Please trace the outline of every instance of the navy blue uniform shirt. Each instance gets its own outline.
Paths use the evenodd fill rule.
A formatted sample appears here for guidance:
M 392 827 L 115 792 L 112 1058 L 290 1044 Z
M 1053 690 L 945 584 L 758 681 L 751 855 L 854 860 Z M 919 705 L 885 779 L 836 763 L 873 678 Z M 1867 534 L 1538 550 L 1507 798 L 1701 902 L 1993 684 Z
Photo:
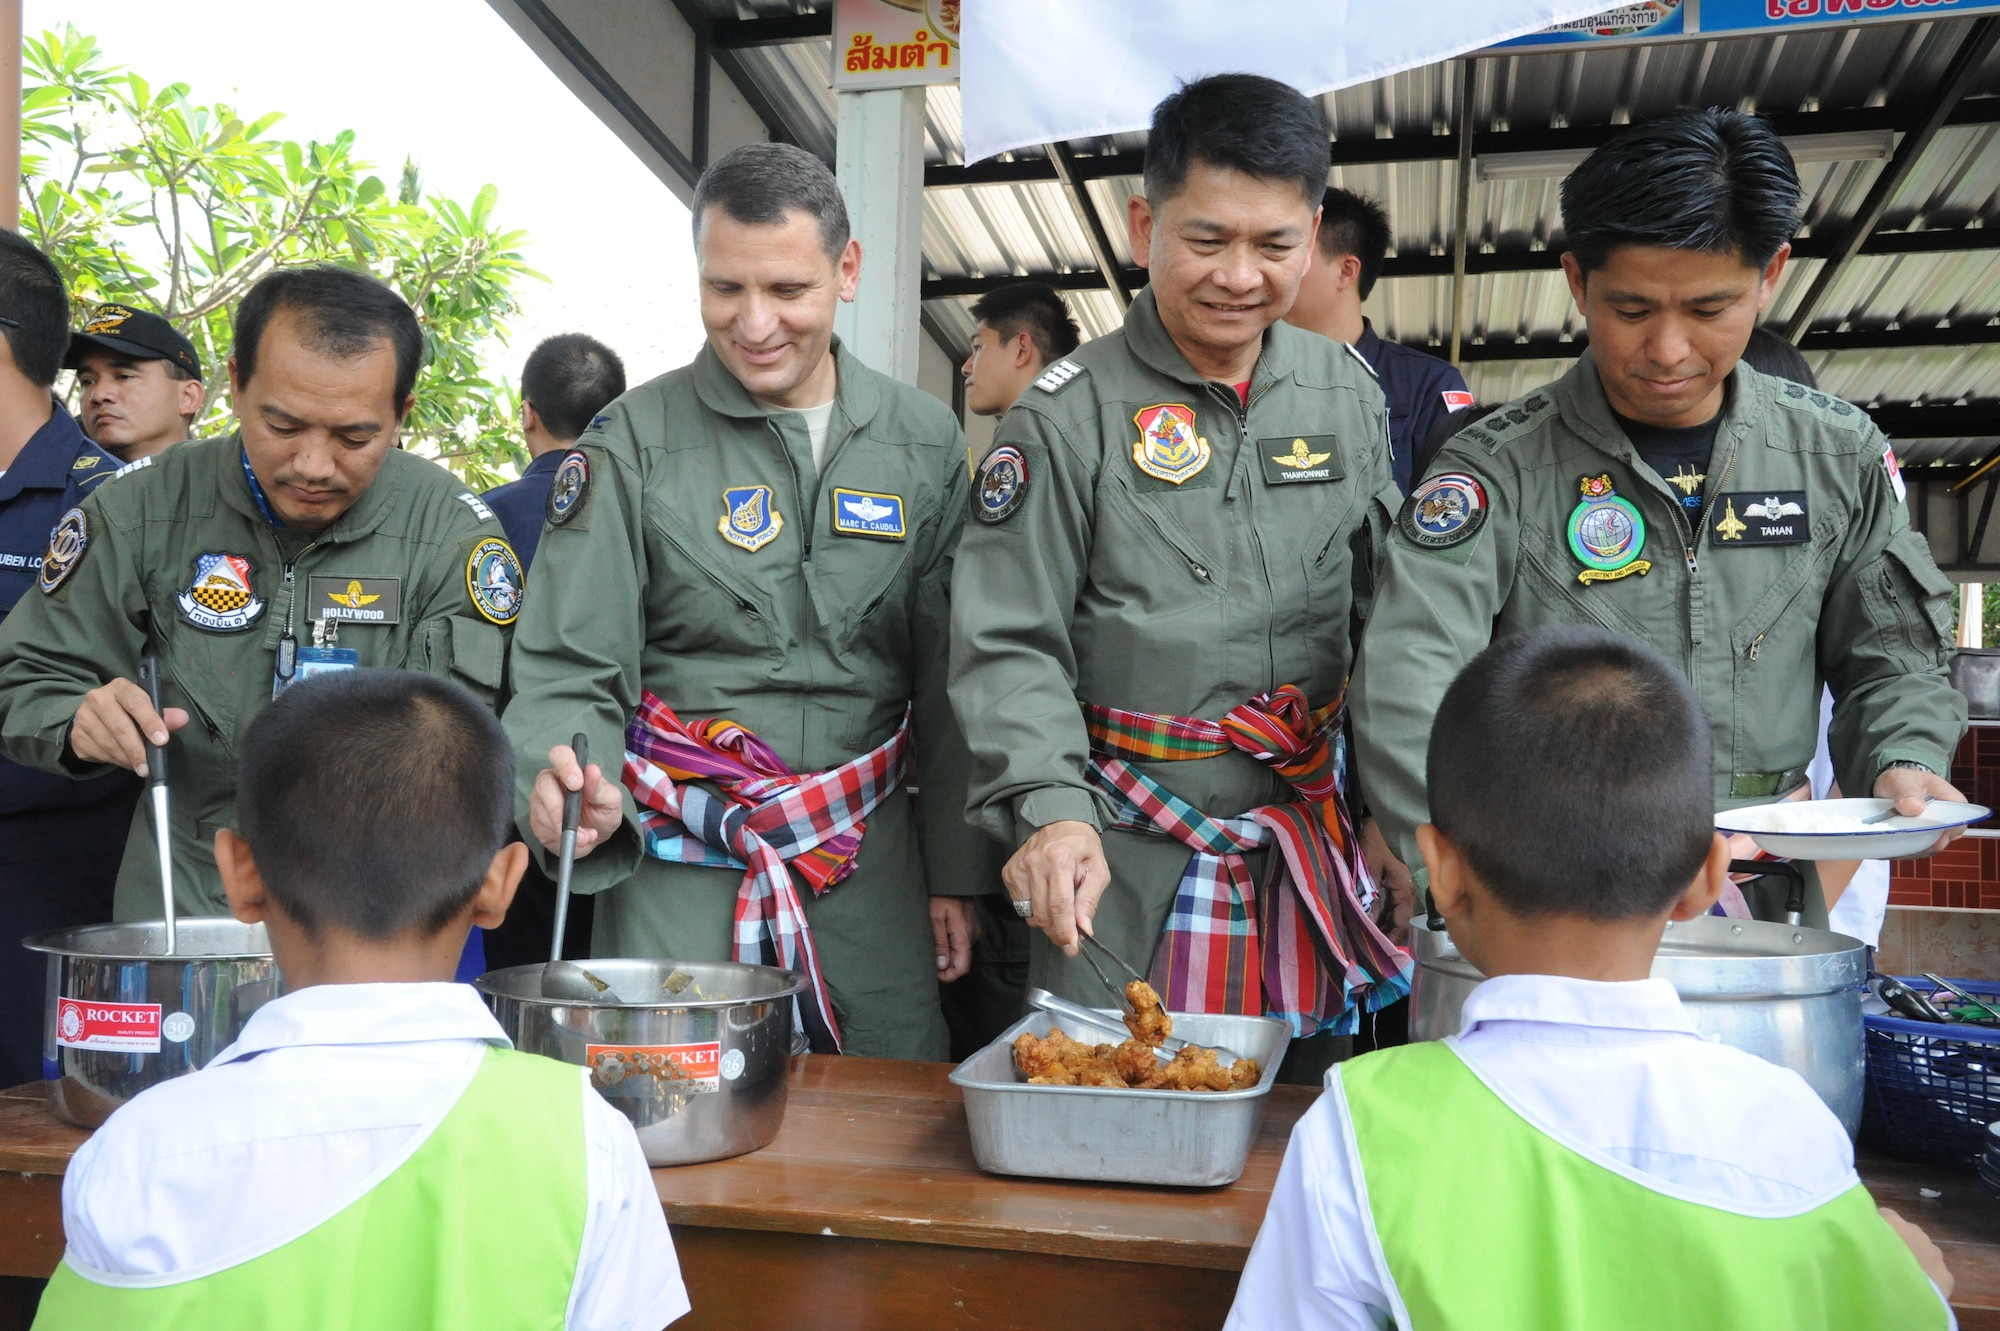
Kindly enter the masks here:
M 1405 495 L 1412 489 L 1412 459 L 1439 420 L 1453 410 L 1474 404 L 1461 373 L 1447 361 L 1424 352 L 1381 340 L 1365 317 L 1363 332 L 1355 348 L 1374 370 L 1388 404 L 1394 480 Z
M 508 540 L 525 571 L 533 560 L 545 520 L 547 500 L 555 473 L 568 449 L 559 447 L 544 453 L 531 461 L 518 480 L 493 488 L 481 496 L 502 524 Z
M 0 477 L 0 616 L 4 616 L 25 595 L 33 594 L 53 527 L 70 508 L 77 507 L 91 490 L 118 471 L 121 464 L 86 438 L 77 423 L 60 404 L 52 402 L 52 414 Z M 33 770 L 0 758 L 0 814 L 86 805 L 106 797 L 105 780 L 81 781 Z M 136 661 L 123 674 L 136 670 Z

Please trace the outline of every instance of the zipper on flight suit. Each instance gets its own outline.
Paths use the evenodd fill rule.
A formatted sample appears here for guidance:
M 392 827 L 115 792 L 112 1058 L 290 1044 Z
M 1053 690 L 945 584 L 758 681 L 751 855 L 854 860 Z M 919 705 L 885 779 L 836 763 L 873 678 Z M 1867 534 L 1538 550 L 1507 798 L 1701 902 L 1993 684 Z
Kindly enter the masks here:
M 282 580 L 286 591 L 287 603 L 284 622 L 278 646 L 276 673 L 280 679 L 289 681 L 295 673 L 298 642 L 293 630 L 293 624 L 296 606 L 296 564 L 318 546 L 319 542 L 315 541 L 283 563 Z
M 1700 514 L 1699 527 L 1691 531 L 1688 526 L 1684 508 L 1676 502 L 1675 509 L 1684 540 L 1684 553 L 1687 570 L 1692 578 L 1698 571 L 1698 563 L 1695 551 L 1700 531 L 1706 530 L 1707 519 L 1711 512 L 1714 498 L 1720 493 L 1734 467 L 1736 455 L 1732 453 L 1717 484 L 1708 488 Z

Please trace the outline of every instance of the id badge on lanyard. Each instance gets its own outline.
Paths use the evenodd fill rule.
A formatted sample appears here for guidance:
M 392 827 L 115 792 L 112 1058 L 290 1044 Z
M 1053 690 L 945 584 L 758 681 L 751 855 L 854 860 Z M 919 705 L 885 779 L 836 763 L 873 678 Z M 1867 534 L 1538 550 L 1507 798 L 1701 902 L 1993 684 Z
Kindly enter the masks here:
M 272 695 L 274 699 L 297 682 L 319 675 L 354 669 L 361 664 L 358 651 L 333 645 L 337 638 L 338 626 L 321 619 L 313 621 L 313 646 L 300 648 L 288 630 L 279 643 Z

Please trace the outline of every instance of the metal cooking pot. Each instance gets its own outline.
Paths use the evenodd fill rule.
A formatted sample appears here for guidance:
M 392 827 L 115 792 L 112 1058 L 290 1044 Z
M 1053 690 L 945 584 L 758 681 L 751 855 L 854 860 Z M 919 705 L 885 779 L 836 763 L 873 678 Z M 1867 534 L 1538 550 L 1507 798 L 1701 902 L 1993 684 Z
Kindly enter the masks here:
M 86 1129 L 100 1126 L 118 1106 L 157 1083 L 200 1069 L 237 1038 L 250 1015 L 281 991 L 282 982 L 263 926 L 220 917 L 179 919 L 175 955 L 164 955 L 164 924 L 159 921 L 96 925 L 47 933 L 24 939 L 23 947 L 49 955 L 45 1016 L 44 1070 L 55 1115 Z
M 807 987 L 803 976 L 773 968 L 732 963 L 592 958 L 575 963 L 611 986 L 598 1002 L 543 998 L 541 963 L 489 972 L 474 981 L 516 1048 L 589 1068 L 594 1088 L 632 1121 L 649 1165 L 659 1167 L 725 1158 L 761 1149 L 777 1134 L 784 1115 L 791 1057 L 805 1050 L 802 1036 L 794 1044 L 794 998 Z M 664 987 L 677 970 L 690 978 L 675 994 Z M 661 1001 L 623 1002 L 654 995 Z
M 1860 1126 L 1866 1068 L 1861 1007 L 1866 969 L 1864 944 L 1848 936 L 1805 927 L 1707 916 L 1669 926 L 1650 973 L 1673 983 L 1694 1025 L 1703 1033 L 1800 1073 L 1854 1137 Z M 1420 914 L 1412 923 L 1412 953 L 1417 962 L 1411 996 L 1411 1038 L 1440 1039 L 1458 1032 L 1463 1000 L 1484 977 L 1463 958 L 1446 933 L 1436 932 Z

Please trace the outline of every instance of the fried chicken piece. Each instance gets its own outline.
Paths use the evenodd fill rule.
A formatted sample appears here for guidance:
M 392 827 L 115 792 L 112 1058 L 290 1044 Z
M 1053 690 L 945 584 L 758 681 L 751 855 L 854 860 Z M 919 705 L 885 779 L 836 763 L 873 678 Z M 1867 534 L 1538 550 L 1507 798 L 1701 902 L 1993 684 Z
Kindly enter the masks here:
M 1064 1065 L 1063 1046 L 1053 1039 L 1046 1040 L 1024 1031 L 1013 1044 L 1013 1056 L 1016 1064 L 1032 1084 L 1075 1084 L 1075 1072 Z M 1062 1032 L 1056 1031 L 1054 1035 L 1060 1036 Z
M 1125 1084 L 1132 1087 L 1143 1088 L 1148 1081 L 1158 1076 L 1162 1067 L 1152 1046 L 1136 1038 L 1130 1038 L 1115 1047 L 1114 1054 L 1115 1065 Z
M 1090 1086 L 1120 1089 L 1128 1089 L 1127 1082 L 1116 1067 L 1107 1064 L 1094 1062 L 1079 1072 L 1077 1084 L 1081 1086 Z
M 1172 1019 L 1165 1011 L 1157 992 L 1144 980 L 1135 979 L 1128 982 L 1124 988 L 1125 999 L 1134 1011 L 1123 1019 L 1134 1037 L 1148 1045 L 1158 1047 L 1173 1031 Z
M 1179 1050 L 1164 1071 L 1163 1089 L 1194 1091 L 1220 1091 L 1234 1088 L 1231 1072 L 1221 1067 L 1215 1049 L 1190 1045 Z
M 1261 1079 L 1261 1068 L 1256 1060 L 1240 1056 L 1227 1070 L 1231 1077 L 1232 1084 L 1228 1089 L 1237 1090 L 1253 1088 Z

